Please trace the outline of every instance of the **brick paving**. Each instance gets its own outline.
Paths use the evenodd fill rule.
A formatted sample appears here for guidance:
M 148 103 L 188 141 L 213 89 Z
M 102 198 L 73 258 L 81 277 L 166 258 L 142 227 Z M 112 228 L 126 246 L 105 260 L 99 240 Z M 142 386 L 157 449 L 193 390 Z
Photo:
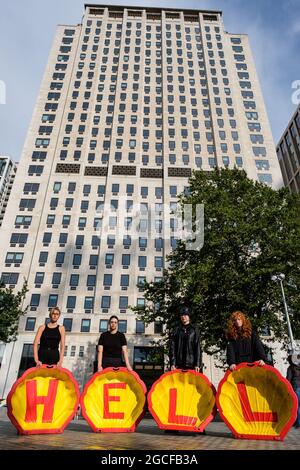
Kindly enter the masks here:
M 36 435 L 26 436 L 18 435 L 16 430 L 6 415 L 6 408 L 0 408 L 0 450 L 103 450 L 205 450 L 300 450 L 300 429 L 291 429 L 283 442 L 255 440 L 244 440 L 234 439 L 230 431 L 223 422 L 217 421 L 210 423 L 206 429 L 206 435 L 201 435 L 188 433 L 168 434 L 158 428 L 154 420 L 144 418 L 139 425 L 135 433 L 94 433 L 84 419 L 73 420 L 62 434 L 52 435 Z

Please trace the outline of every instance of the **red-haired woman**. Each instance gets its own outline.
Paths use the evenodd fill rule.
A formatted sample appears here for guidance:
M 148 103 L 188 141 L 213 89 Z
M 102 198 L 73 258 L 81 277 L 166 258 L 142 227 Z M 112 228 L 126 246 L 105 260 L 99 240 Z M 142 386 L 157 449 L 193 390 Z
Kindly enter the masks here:
M 243 362 L 251 363 L 259 360 L 259 365 L 264 365 L 266 358 L 264 347 L 257 334 L 252 330 L 252 326 L 250 321 L 242 311 L 236 311 L 231 314 L 227 324 L 226 336 L 228 340 L 227 347 L 227 360 L 230 370 L 235 370 L 237 365 Z

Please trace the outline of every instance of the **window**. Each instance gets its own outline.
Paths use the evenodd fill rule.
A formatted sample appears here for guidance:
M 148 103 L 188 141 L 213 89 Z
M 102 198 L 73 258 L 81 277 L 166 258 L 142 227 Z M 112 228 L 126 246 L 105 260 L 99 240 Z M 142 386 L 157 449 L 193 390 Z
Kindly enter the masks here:
M 54 294 L 50 294 L 48 300 L 48 307 L 51 308 L 56 307 L 58 304 L 58 295 Z
M 90 328 L 91 320 L 89 319 L 83 319 L 81 323 L 81 332 L 90 332 Z
M 128 287 L 129 285 L 129 275 L 121 275 L 120 283 L 121 287 Z
M 39 259 L 39 263 L 41 264 L 45 264 L 47 262 L 48 258 L 48 252 L 40 252 Z
M 72 325 L 73 319 L 67 318 L 66 317 L 63 321 L 63 326 L 65 327 L 65 331 L 67 332 L 71 332 L 72 330 Z
M 18 377 L 20 377 L 28 368 L 35 367 L 35 364 L 33 352 L 33 344 L 24 344 L 23 347 L 22 353 L 19 370 L 18 373 Z
M 138 264 L 139 268 L 146 268 L 147 264 L 147 257 L 145 256 L 139 256 L 138 259 Z
M 84 309 L 89 310 L 93 309 L 94 303 L 94 297 L 85 297 L 84 305 Z
M 76 296 L 68 296 L 67 301 L 67 309 L 74 309 L 76 305 Z
M 160 321 L 155 321 L 154 324 L 154 334 L 162 334 L 163 332 L 163 323 Z
M 2 273 L 1 280 L 2 283 L 6 285 L 16 285 L 18 281 L 19 274 L 17 273 Z
M 101 308 L 104 309 L 109 309 L 111 304 L 111 297 L 109 296 L 102 296 L 101 303 Z
M 60 233 L 59 238 L 59 244 L 61 245 L 65 245 L 67 242 L 68 237 L 68 233 Z
M 58 285 L 57 286 L 61 283 L 61 279 L 62 273 L 53 273 L 52 276 L 52 286 Z
M 23 258 L 24 254 L 25 253 L 8 252 L 6 256 L 5 263 L 10 264 L 18 264 L 22 263 Z
M 64 263 L 65 253 L 63 252 L 57 252 L 56 255 L 55 263 L 58 264 L 62 264 Z
M 108 331 L 108 320 L 100 320 L 99 325 L 99 332 L 104 332 Z M 120 332 L 119 328 L 118 329 Z
M 111 286 L 112 284 L 112 274 L 104 274 L 103 281 L 103 285 L 107 287 Z
M 141 334 L 145 333 L 145 325 L 144 321 L 138 320 L 136 320 L 136 334 Z
M 119 299 L 119 308 L 121 309 L 125 309 L 123 310 L 127 309 L 128 305 L 128 297 L 122 296 L 120 296 Z
M 130 254 L 122 254 L 122 264 L 123 268 L 125 266 L 129 266 L 130 264 Z
M 258 176 L 258 180 L 263 183 L 270 185 L 272 185 L 272 175 L 270 174 L 259 174 Z
M 34 331 L 36 322 L 36 318 L 32 317 L 30 317 L 26 319 L 26 322 L 25 331 Z
M 70 279 L 70 286 L 73 287 L 77 287 L 79 282 L 79 275 L 77 274 L 71 274 Z
M 24 246 L 27 242 L 28 236 L 28 234 L 20 233 L 12 233 L 11 236 L 10 240 L 10 244 L 14 245 L 19 244 L 20 246 Z
M 35 199 L 21 199 L 19 205 L 20 210 L 26 210 L 24 209 L 32 210 L 34 209 L 36 201 Z

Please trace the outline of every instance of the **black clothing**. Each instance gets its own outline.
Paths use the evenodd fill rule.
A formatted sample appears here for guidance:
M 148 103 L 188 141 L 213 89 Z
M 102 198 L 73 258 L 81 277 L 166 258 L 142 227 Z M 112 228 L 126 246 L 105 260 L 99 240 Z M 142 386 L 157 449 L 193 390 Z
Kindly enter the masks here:
M 227 363 L 230 367 L 233 363 L 237 365 L 243 362 L 251 363 L 260 360 L 267 361 L 265 351 L 263 345 L 258 336 L 255 332 L 252 332 L 251 338 L 240 338 L 229 340 L 227 347 Z
M 120 332 L 112 333 L 108 331 L 101 334 L 99 340 L 98 345 L 103 345 L 103 360 L 107 358 L 111 358 L 118 359 L 122 362 L 122 346 L 128 345 L 124 334 Z M 105 366 L 108 367 L 110 366 Z
M 298 388 L 300 388 L 300 366 L 294 365 L 296 364 L 292 364 L 288 367 L 287 372 L 287 379 L 291 384 L 294 390 L 295 390 Z
M 103 357 L 102 360 L 102 365 L 103 369 L 109 367 L 114 367 L 116 368 L 124 366 L 123 360 L 122 357 Z
M 198 330 L 189 323 L 186 327 L 182 325 L 177 327 L 172 334 L 170 340 L 170 350 L 169 354 L 170 360 L 170 366 L 175 366 L 176 368 L 187 369 L 193 369 L 196 367 L 201 367 L 202 359 L 201 351 L 200 346 L 200 339 Z
M 46 325 L 40 339 L 40 345 L 38 353 L 38 357 L 40 361 L 44 364 L 51 365 L 58 364 L 60 356 L 59 351 L 59 344 L 61 340 L 61 335 L 58 324 L 56 328 L 50 328 Z

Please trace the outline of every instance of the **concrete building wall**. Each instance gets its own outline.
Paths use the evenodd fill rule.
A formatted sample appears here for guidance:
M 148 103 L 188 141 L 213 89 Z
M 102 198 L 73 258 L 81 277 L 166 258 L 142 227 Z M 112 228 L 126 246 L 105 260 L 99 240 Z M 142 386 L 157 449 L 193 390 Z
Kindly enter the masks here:
M 32 344 L 36 330 L 48 315 L 49 295 L 58 295 L 56 302 L 62 309 L 62 320 L 72 319 L 72 329 L 67 334 L 67 347 L 64 365 L 74 371 L 82 384 L 92 370 L 99 330 L 99 322 L 114 314 L 127 323 L 126 336 L 128 340 L 130 361 L 134 360 L 134 347 L 149 346 L 161 336 L 154 333 L 154 325 L 147 326 L 144 333 L 136 333 L 136 317 L 128 307 L 143 301 L 143 292 L 136 285 L 139 277 L 160 278 L 176 231 L 169 231 L 172 217 L 168 208 L 174 209 L 177 197 L 187 186 L 191 170 L 202 168 L 208 171 L 217 166 L 243 167 L 251 178 L 263 180 L 277 188 L 280 183 L 280 172 L 266 112 L 247 36 L 227 33 L 224 28 L 220 12 L 87 6 L 82 24 L 74 26 L 58 26 L 24 147 L 14 187 L 14 197 L 10 200 L 1 235 L 2 245 L 0 256 L 1 272 L 19 273 L 16 289 L 20 288 L 24 277 L 28 279 L 29 289 L 25 304 L 29 304 L 28 314 L 20 321 L 20 334 L 17 343 L 7 346 L 0 371 L 0 395 L 6 395 L 17 376 L 24 344 Z M 143 220 L 138 232 L 133 232 L 131 245 L 126 245 L 115 223 L 123 227 L 128 216 L 135 224 L 135 212 Z M 146 203 L 152 212 L 153 236 L 148 238 L 147 247 L 140 246 L 139 237 L 145 238 L 150 229 L 140 205 Z M 26 247 L 10 247 L 10 236 L 15 233 L 29 233 Z M 220 375 L 211 359 L 206 357 L 206 372 L 216 384 Z M 23 253 L 22 262 L 7 263 L 7 252 Z M 39 184 L 37 191 L 24 191 L 24 183 Z M 73 309 L 66 305 L 69 296 L 76 296 L 76 305 Z M 111 285 L 103 286 L 104 274 L 113 276 Z M 129 274 L 129 285 L 120 286 L 120 277 Z M 70 286 L 70 277 L 79 274 L 78 286 Z M 122 256 L 130 253 L 130 266 L 122 265 Z M 53 273 L 61 273 L 60 284 L 52 284 Z M 95 286 L 87 286 L 87 276 L 96 276 Z M 34 330 L 28 332 L 28 317 L 35 319 Z M 82 254 L 81 264 L 74 267 L 73 256 Z M 97 264 L 91 269 L 90 255 L 98 255 Z M 37 273 L 44 273 L 43 284 L 35 283 Z M 255 157 L 253 147 L 260 147 L 264 156 Z M 82 321 L 90 320 L 89 331 L 84 333 Z M 115 244 L 107 243 L 107 235 L 116 235 Z M 27 209 L 30 202 L 20 202 L 24 199 L 35 200 L 35 207 Z M 93 307 L 87 308 L 87 297 L 94 297 Z M 108 254 L 114 254 L 114 263 L 105 263 Z M 82 247 L 76 241 L 78 235 L 85 235 Z M 163 246 L 153 240 L 167 237 Z M 41 262 L 42 252 L 48 252 L 47 261 Z M 259 143 L 251 143 L 251 135 L 258 136 Z M 22 224 L 17 216 L 31 216 Z M 67 241 L 60 243 L 60 234 L 67 234 Z M 64 261 L 57 261 L 57 253 L 64 253 Z M 44 233 L 51 233 L 51 241 L 45 242 Z M 85 228 L 79 226 L 80 218 L 86 218 Z M 142 256 L 147 256 L 147 266 L 142 266 Z M 110 307 L 104 307 L 106 297 L 110 297 Z M 123 296 L 128 298 L 128 304 L 121 305 Z M 260 124 L 252 131 L 249 124 Z M 63 216 L 72 216 L 67 224 Z M 32 295 L 40 295 L 39 303 Z

